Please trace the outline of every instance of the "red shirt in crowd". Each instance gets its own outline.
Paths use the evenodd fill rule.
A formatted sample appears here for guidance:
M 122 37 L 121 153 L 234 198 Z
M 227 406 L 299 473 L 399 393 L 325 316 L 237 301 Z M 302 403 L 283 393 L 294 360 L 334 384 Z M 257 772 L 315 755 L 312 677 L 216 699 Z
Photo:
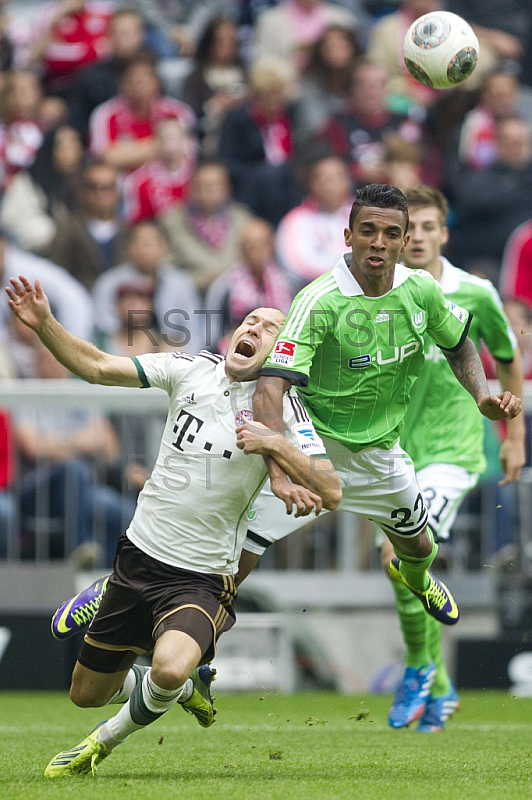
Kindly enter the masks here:
M 111 144 L 121 140 L 138 140 L 154 136 L 157 122 L 163 119 L 174 118 L 182 121 L 187 130 L 193 128 L 195 121 L 195 116 L 192 110 L 187 104 L 166 96 L 159 97 L 153 103 L 148 117 L 139 117 L 124 97 L 117 95 L 96 108 L 91 115 L 89 124 L 90 144 L 91 154 L 97 157 L 101 156 Z
M 195 165 L 195 157 L 187 157 L 177 170 L 168 170 L 161 161 L 151 161 L 143 165 L 128 175 L 124 182 L 123 191 L 125 207 L 125 219 L 130 223 L 152 218 L 166 211 L 169 207 L 186 200 L 188 189 Z

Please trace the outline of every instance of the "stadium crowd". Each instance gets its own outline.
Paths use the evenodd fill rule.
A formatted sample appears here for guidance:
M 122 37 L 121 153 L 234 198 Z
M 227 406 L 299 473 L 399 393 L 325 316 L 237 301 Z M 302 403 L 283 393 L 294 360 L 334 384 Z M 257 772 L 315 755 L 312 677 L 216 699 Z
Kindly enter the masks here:
M 234 329 L 254 307 L 277 307 L 286 313 L 296 292 L 334 265 L 345 248 L 342 235 L 354 190 L 367 182 L 391 183 L 404 190 L 420 182 L 442 190 L 449 199 L 451 236 L 445 254 L 461 268 L 489 278 L 528 326 L 532 306 L 532 3 L 515 0 L 440 3 L 435 0 L 206 0 L 59 0 L 48 3 L 19 0 L 0 3 L 0 276 L 40 277 L 55 314 L 67 329 L 117 355 L 170 350 L 223 352 Z M 72 493 L 82 524 L 47 555 L 76 558 L 80 567 L 108 563 L 149 467 L 138 456 L 148 452 L 139 423 L 81 414 L 51 415 L 37 408 L 33 414 L 4 411 L 0 416 L 0 557 L 35 555 L 36 499 L 43 481 L 49 491 L 42 510 L 72 527 Z M 415 82 L 402 63 L 401 44 L 408 26 L 417 16 L 442 7 L 468 18 L 479 36 L 481 55 L 475 74 L 461 87 L 437 92 Z M 10 320 L 5 298 L 0 307 L 0 378 L 65 377 L 43 354 L 36 337 Z M 105 547 L 93 540 L 94 523 L 104 519 Z

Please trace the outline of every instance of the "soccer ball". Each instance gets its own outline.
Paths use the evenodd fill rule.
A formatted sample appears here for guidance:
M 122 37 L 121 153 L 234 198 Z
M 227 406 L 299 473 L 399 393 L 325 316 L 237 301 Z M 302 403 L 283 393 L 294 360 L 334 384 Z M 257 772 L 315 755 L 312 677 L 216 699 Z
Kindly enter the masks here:
M 421 16 L 414 21 L 406 33 L 403 45 L 403 55 L 405 64 L 408 70 L 415 79 L 424 85 L 438 89 L 449 88 L 461 83 L 471 75 L 478 61 L 479 49 L 478 39 L 469 24 L 459 16 L 453 13 L 444 11 L 434 11 Z

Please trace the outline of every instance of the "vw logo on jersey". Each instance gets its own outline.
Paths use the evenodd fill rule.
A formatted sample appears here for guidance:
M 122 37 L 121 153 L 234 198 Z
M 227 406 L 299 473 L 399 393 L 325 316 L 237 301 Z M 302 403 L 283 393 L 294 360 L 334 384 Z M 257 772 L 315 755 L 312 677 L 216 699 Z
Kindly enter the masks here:
M 423 326 L 425 318 L 425 312 L 423 311 L 417 311 L 419 312 L 415 312 L 412 316 L 412 321 L 415 328 L 420 328 Z
M 238 427 L 242 426 L 248 421 L 253 421 L 253 412 L 248 409 L 244 409 L 236 413 L 235 418 L 235 426 Z

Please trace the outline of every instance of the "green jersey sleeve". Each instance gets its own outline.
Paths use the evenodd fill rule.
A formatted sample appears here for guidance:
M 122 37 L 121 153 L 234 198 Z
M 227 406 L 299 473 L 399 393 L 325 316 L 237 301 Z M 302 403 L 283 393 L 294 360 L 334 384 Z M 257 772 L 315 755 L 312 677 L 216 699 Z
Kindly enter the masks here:
M 309 375 L 316 350 L 336 326 L 338 321 L 337 316 L 333 308 L 327 306 L 326 300 L 327 295 L 322 295 L 315 285 L 321 283 L 319 278 L 300 292 L 294 299 L 286 320 L 272 351 L 261 371 L 261 375 L 281 377 L 289 380 L 294 385 L 303 387 L 308 385 Z
M 467 335 L 471 321 L 471 316 L 470 312 L 445 297 L 437 281 L 436 282 L 427 272 L 425 280 L 427 285 L 427 332 L 438 346 L 443 350 L 452 351 L 458 350 L 462 345 Z

